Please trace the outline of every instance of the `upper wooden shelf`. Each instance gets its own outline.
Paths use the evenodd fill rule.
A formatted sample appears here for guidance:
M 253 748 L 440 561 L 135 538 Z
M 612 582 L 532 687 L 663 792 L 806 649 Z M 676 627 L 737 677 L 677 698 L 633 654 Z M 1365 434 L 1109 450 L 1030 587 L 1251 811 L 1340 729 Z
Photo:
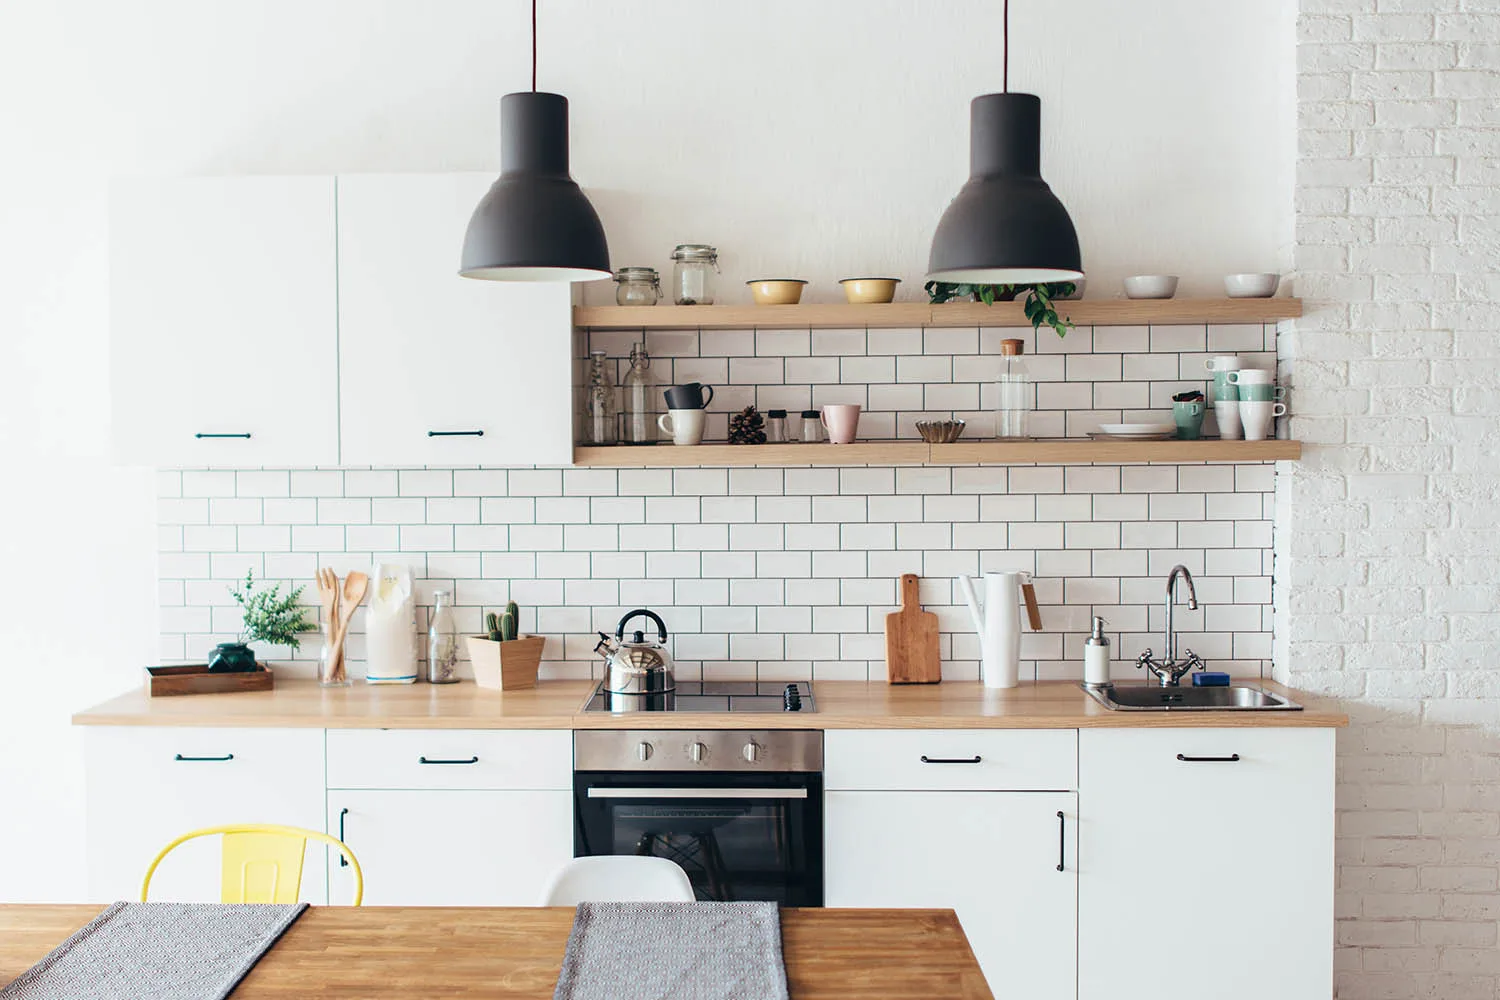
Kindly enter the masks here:
M 574 306 L 574 326 L 593 329 L 753 329 L 968 327 L 1029 327 L 1020 302 L 997 303 L 989 306 L 979 303 L 953 303 L 936 305 L 912 301 L 877 305 L 815 304 L 784 306 L 728 305 L 696 306 L 659 305 L 652 307 L 610 306 Z M 1300 298 L 1227 299 L 1093 300 L 1059 303 L 1059 312 L 1080 326 L 1116 326 L 1263 323 L 1302 316 Z
M 1027 441 L 962 441 L 951 444 L 929 445 L 919 441 L 869 441 L 847 445 L 821 444 L 739 445 L 709 444 L 694 446 L 579 446 L 574 449 L 574 465 L 622 468 L 714 466 L 782 466 L 1022 464 L 1255 462 L 1300 459 L 1302 443 L 1286 439 L 1254 442 L 1210 440 L 1122 441 L 1083 439 L 1044 439 Z

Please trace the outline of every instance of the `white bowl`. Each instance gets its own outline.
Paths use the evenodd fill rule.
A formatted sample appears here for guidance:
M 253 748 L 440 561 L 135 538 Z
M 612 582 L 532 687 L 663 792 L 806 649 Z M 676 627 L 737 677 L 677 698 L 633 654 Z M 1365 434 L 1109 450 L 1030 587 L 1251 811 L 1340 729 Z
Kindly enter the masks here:
M 1172 275 L 1137 275 L 1123 278 L 1123 284 L 1127 297 L 1133 299 L 1167 299 L 1174 296 L 1179 277 Z
M 1279 284 L 1279 275 L 1275 273 L 1244 273 L 1225 275 L 1224 286 L 1227 295 L 1232 298 L 1268 298 L 1274 296 Z

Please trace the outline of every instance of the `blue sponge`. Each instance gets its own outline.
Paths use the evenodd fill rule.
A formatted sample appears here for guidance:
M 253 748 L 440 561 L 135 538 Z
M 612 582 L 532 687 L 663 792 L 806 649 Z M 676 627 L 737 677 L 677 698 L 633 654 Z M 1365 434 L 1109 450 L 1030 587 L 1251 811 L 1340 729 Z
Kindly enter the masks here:
M 1192 674 L 1192 682 L 1194 687 L 1213 687 L 1230 685 L 1230 674 L 1222 672 L 1209 672 L 1205 671 Z

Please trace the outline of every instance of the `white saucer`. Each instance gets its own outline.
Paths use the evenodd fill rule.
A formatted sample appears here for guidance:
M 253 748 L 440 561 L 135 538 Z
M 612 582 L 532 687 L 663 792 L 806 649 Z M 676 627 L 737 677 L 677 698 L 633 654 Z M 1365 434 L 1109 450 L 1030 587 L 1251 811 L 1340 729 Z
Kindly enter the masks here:
M 1129 436 L 1175 434 L 1176 426 L 1172 423 L 1126 423 L 1122 424 L 1100 424 L 1100 433 L 1112 436 Z

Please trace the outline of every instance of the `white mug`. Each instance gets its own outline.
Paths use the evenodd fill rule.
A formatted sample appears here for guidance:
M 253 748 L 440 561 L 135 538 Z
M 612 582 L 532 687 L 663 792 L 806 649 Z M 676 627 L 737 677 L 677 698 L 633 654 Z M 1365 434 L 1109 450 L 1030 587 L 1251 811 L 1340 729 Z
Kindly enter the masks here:
M 1241 438 L 1242 432 L 1242 426 L 1238 400 L 1214 400 L 1214 411 L 1220 434 L 1222 440 L 1237 440 Z
M 672 409 L 658 418 L 658 425 L 662 431 L 672 437 L 674 445 L 689 446 L 701 444 L 704 432 L 707 411 L 703 409 Z
M 1267 440 L 1274 428 L 1274 419 L 1287 413 L 1285 403 L 1269 401 L 1243 401 L 1238 402 L 1245 441 Z
M 1240 369 L 1227 374 L 1227 381 L 1233 384 L 1271 384 L 1274 380 L 1275 372 L 1261 369 Z
M 1216 373 L 1226 373 L 1239 370 L 1241 366 L 1240 358 L 1236 355 L 1222 355 L 1205 359 L 1205 366 L 1208 371 Z

